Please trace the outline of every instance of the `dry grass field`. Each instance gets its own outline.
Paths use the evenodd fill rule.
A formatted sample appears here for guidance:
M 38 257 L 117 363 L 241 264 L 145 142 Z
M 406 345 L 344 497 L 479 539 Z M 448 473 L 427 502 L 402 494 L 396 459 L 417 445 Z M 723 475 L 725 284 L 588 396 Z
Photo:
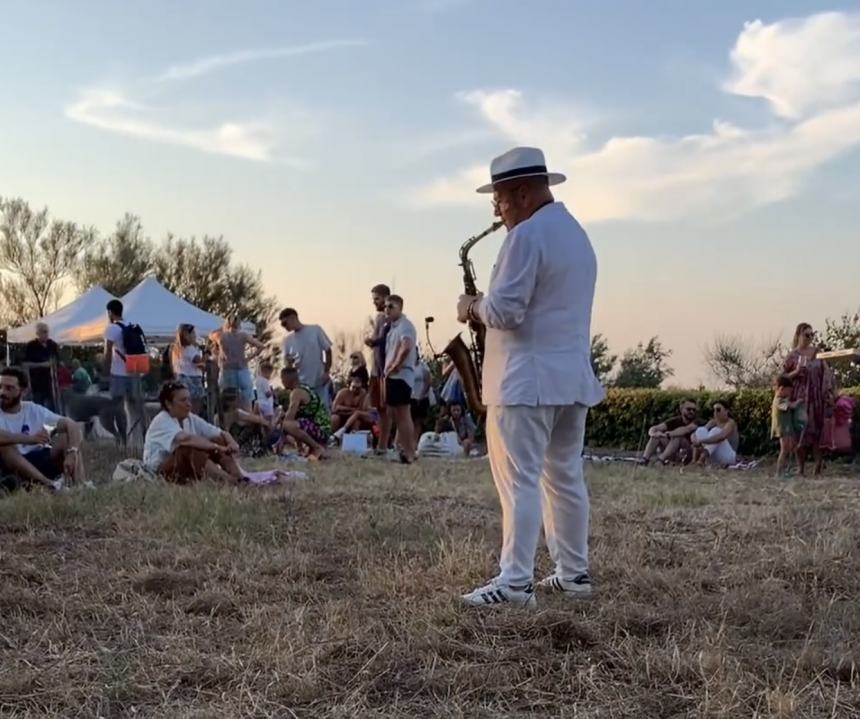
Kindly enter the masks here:
M 542 598 L 538 612 L 505 609 L 483 613 L 458 607 L 454 596 L 493 575 L 499 538 L 499 512 L 486 462 L 425 463 L 409 468 L 368 460 L 334 460 L 313 469 L 314 481 L 263 491 L 144 484 L 102 487 L 57 497 L 21 494 L 0 500 L 0 716 L 73 718 L 404 717 L 758 717 L 803 718 L 860 716 L 860 482 L 851 478 L 781 483 L 756 473 L 707 475 L 613 467 L 588 467 L 593 496 L 593 570 L 597 591 L 593 600 L 574 603 Z M 549 569 L 543 552 L 538 569 Z

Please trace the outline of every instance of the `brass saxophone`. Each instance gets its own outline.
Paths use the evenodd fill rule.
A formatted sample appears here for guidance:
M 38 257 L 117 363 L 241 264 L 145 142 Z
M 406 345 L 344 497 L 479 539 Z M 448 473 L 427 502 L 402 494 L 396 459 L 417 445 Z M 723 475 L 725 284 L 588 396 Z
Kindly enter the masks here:
M 460 376 L 469 409 L 476 418 L 485 416 L 487 407 L 482 403 L 481 386 L 481 374 L 484 355 L 486 329 L 483 324 L 470 322 L 469 326 L 472 336 L 472 348 L 468 347 L 459 334 L 450 341 L 443 351 L 451 360 Z M 484 231 L 470 238 L 464 242 L 459 251 L 460 266 L 463 271 L 463 280 L 465 295 L 476 296 L 478 293 L 473 263 L 469 257 L 469 253 L 475 244 L 501 227 L 503 222 L 497 221 Z

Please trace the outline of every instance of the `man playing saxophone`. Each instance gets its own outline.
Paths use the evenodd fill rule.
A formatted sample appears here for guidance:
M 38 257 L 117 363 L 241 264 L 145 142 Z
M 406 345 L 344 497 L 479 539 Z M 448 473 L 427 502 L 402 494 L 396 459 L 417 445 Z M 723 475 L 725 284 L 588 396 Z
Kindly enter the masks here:
M 590 324 L 596 276 L 596 259 L 587 235 L 561 202 L 555 202 L 549 186 L 565 181 L 564 175 L 548 173 L 542 151 L 521 146 L 492 160 L 491 181 L 477 192 L 492 193 L 494 210 L 508 229 L 485 295 L 461 295 L 457 309 L 460 322 L 479 322 L 486 327 L 482 393 L 487 409 L 486 433 L 491 468 L 503 510 L 503 539 L 498 577 L 462 597 L 468 605 L 478 607 L 509 603 L 534 608 L 534 561 L 542 522 L 555 573 L 539 582 L 538 588 L 572 597 L 588 596 L 591 591 L 588 560 L 589 498 L 583 475 L 582 459 L 587 411 L 603 399 L 604 393 L 590 366 Z

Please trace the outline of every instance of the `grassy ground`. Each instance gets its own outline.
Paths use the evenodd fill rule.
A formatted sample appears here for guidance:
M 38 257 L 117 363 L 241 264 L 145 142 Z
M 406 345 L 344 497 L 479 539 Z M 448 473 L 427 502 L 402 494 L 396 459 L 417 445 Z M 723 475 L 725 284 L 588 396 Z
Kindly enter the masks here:
M 243 491 L 205 486 L 186 488 L 144 484 L 106 487 L 59 497 L 20 494 L 0 501 L 0 717 L 20 717 L 519 717 L 536 713 L 556 717 L 860 717 L 860 504 L 856 479 L 778 483 L 759 474 L 704 475 L 613 467 L 588 468 L 593 495 L 593 566 L 598 592 L 592 601 L 575 603 L 546 599 L 535 614 L 510 609 L 479 614 L 459 607 L 452 597 L 494 574 L 500 519 L 486 463 L 424 463 L 413 468 L 345 459 L 314 468 L 315 480 L 289 488 Z M 549 569 L 542 552 L 538 570 Z

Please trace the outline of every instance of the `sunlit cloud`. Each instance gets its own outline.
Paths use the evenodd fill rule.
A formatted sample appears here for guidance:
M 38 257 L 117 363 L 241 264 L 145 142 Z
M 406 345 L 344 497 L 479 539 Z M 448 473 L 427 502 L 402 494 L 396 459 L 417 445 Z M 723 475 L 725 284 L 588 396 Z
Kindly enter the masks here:
M 358 39 L 326 41 L 277 48 L 244 50 L 201 58 L 185 63 L 172 66 L 156 77 L 155 82 L 162 82 L 189 79 L 199 77 L 218 70 L 233 66 L 267 60 L 286 58 L 325 52 L 331 50 L 362 47 L 366 45 L 366 41 Z
M 734 94 L 767 99 L 775 114 L 783 117 L 796 118 L 857 99 L 860 94 L 860 14 L 830 12 L 799 19 L 789 19 L 767 25 L 758 20 L 746 24 L 730 54 L 733 72 L 723 87 Z
M 724 87 L 727 91 L 766 99 L 777 116 L 762 127 L 749 128 L 717 120 L 707 132 L 679 137 L 615 136 L 596 148 L 589 143 L 582 109 L 573 104 L 542 106 L 514 89 L 472 91 L 459 95 L 496 136 L 499 150 L 522 143 L 544 148 L 551 168 L 566 173 L 570 180 L 557 188 L 556 194 L 574 207 L 578 215 L 590 222 L 617 220 L 666 220 L 734 215 L 796 195 L 816 168 L 860 145 L 860 99 L 857 95 L 856 73 L 860 65 L 860 15 L 831 13 L 767 25 L 757 22 L 745 25 L 731 54 L 733 74 Z M 473 191 L 488 179 L 488 161 L 469 166 L 412 190 L 408 198 L 413 206 L 426 207 L 486 202 Z M 787 61 L 799 57 L 817 57 L 816 61 L 806 66 Z M 770 51 L 778 52 L 787 64 L 768 60 Z M 816 86 L 816 78 L 824 78 L 823 87 Z
M 257 113 L 257 119 L 241 121 L 226 120 L 216 124 L 200 126 L 177 120 L 169 99 L 169 81 L 190 80 L 233 66 L 253 62 L 306 55 L 338 49 L 364 46 L 363 40 L 337 40 L 270 49 L 247 50 L 199 58 L 188 63 L 171 66 L 154 78 L 138 80 L 125 88 L 95 86 L 84 89 L 64 110 L 69 119 L 101 130 L 147 141 L 181 146 L 204 152 L 259 162 L 279 162 L 301 169 L 308 166 L 307 161 L 283 152 L 284 140 L 291 139 L 294 146 L 318 127 L 318 122 L 306 113 L 297 113 L 302 117 L 291 124 L 282 117 L 264 120 L 265 113 Z M 165 97 L 158 107 L 139 102 L 134 96 Z
M 227 122 L 215 126 L 199 128 L 177 127 L 152 119 L 157 113 L 130 100 L 115 90 L 90 89 L 82 93 L 80 97 L 65 109 L 66 116 L 75 121 L 107 131 L 140 139 L 192 148 L 203 152 L 224 155 L 262 162 L 270 162 L 276 159 L 277 138 L 273 129 L 264 124 Z M 277 160 L 302 167 L 303 162 L 295 158 L 277 156 Z

